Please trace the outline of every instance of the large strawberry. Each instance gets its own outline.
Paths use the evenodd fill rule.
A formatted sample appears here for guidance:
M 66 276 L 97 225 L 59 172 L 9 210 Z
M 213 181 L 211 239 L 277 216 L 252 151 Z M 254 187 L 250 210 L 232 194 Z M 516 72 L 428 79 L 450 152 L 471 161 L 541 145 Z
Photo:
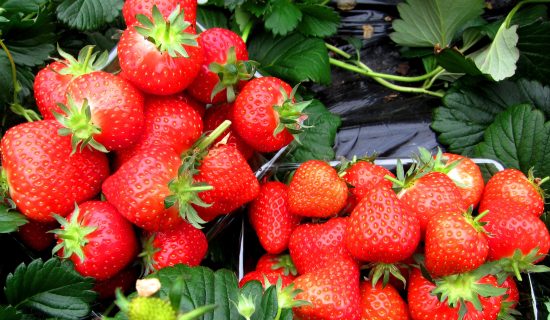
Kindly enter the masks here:
M 368 281 L 364 281 L 360 283 L 361 301 L 361 320 L 406 320 L 410 319 L 407 305 L 399 293 L 393 286 L 389 285 L 384 286 L 380 283 L 373 285 Z
M 48 231 L 50 231 L 57 228 L 59 226 L 56 222 L 52 222 L 44 223 L 31 220 L 24 225 L 20 227 L 17 232 L 17 237 L 28 247 L 36 251 L 42 251 L 48 248 L 55 242 L 55 238 L 53 234 Z
M 337 171 L 326 162 L 319 160 L 310 160 L 301 164 L 295 172 L 289 185 L 288 195 L 290 212 L 299 216 L 325 218 L 336 215 L 345 207 L 348 194 L 348 189 L 346 183 L 339 176 Z
M 113 276 L 126 267 L 137 256 L 138 242 L 132 226 L 109 202 L 89 201 L 83 203 L 78 207 L 65 219 L 59 216 L 56 217 L 62 228 L 54 231 L 58 239 L 58 244 L 53 250 L 63 257 L 70 260 L 74 263 L 76 271 L 85 276 L 90 276 L 102 281 Z
M 523 210 L 532 214 L 538 217 L 544 212 L 544 192 L 539 186 L 548 179 L 535 178 L 532 169 L 527 176 L 517 169 L 509 168 L 494 174 L 488 182 L 484 190 L 479 209 L 480 211 L 484 211 L 497 204 L 500 205 L 503 203 L 508 204 L 517 204 L 523 207 Z
M 139 255 L 144 258 L 145 264 L 148 271 L 153 271 L 177 264 L 185 264 L 191 266 L 198 266 L 204 257 L 208 248 L 208 243 L 204 233 L 187 222 L 184 222 L 169 230 L 156 232 L 144 235 L 146 238 L 143 252 Z
M 439 213 L 432 217 L 428 223 L 425 236 L 426 267 L 433 276 L 443 276 L 471 271 L 477 269 L 485 262 L 489 252 L 489 247 L 487 237 L 482 223 L 478 222 L 484 215 L 480 215 L 474 218 L 470 212 L 460 213 L 453 212 L 451 213 Z
M 257 197 L 251 204 L 248 211 L 250 222 L 256 233 L 262 246 L 268 253 L 277 254 L 287 249 L 292 232 L 298 225 L 300 221 L 300 217 L 290 213 L 288 207 L 288 186 L 280 182 L 272 181 L 261 185 L 259 193 Z
M 174 96 L 158 96 L 148 95 L 145 100 L 145 121 L 144 130 L 142 135 L 137 143 L 129 148 L 117 151 L 117 163 L 119 166 L 133 156 L 152 147 L 164 147 L 170 149 L 179 154 L 191 147 L 196 140 L 201 136 L 203 129 L 203 124 L 200 116 L 192 105 L 186 102 L 184 97 L 180 95 Z
M 18 210 L 29 218 L 40 221 L 54 221 L 52 212 L 64 217 L 73 210 L 75 202 L 79 203 L 94 197 L 98 194 L 101 188 L 101 184 L 107 177 L 109 173 L 109 167 L 107 158 L 105 154 L 85 148 L 81 151 L 72 154 L 71 138 L 59 136 L 57 133 L 61 126 L 56 120 L 44 120 L 28 123 L 24 123 L 10 128 L 2 138 L 0 147 L 2 160 L 2 167 L 5 173 L 10 196 L 17 206 Z
M 191 25 L 182 18 L 183 13 L 172 12 L 167 20 L 162 15 L 158 8 L 154 5 L 151 20 L 143 15 L 137 15 L 140 25 L 128 27 L 123 33 L 118 44 L 118 57 L 124 76 L 140 89 L 151 94 L 168 95 L 176 93 L 183 90 L 191 83 L 198 73 L 203 60 L 203 50 L 199 47 L 193 30 L 185 30 Z
M 304 121 L 307 117 L 302 112 L 310 103 L 304 102 L 295 103 L 294 95 L 295 91 L 286 82 L 274 77 L 263 77 L 250 80 L 239 93 L 235 102 L 234 113 L 234 128 L 244 141 L 259 152 L 274 152 L 287 145 L 294 140 L 293 135 L 300 132 Z
M 138 14 L 142 14 L 150 18 L 153 6 L 157 6 L 164 18 L 168 18 L 169 16 L 177 7 L 179 5 L 184 14 L 183 20 L 188 21 L 192 27 L 196 24 L 197 1 L 189 0 L 126 0 L 122 8 L 122 14 L 125 22 L 128 27 L 139 24 L 137 17 Z
M 248 62 L 248 54 L 246 46 L 244 42 L 240 36 L 231 30 L 220 28 L 210 28 L 200 34 L 198 39 L 199 45 L 204 49 L 204 61 L 198 75 L 195 80 L 187 89 L 190 94 L 196 99 L 202 102 L 207 103 L 233 102 L 235 98 L 238 87 L 244 85 L 244 81 L 251 79 L 254 73 L 254 67 L 252 63 Z
M 126 148 L 136 143 L 141 135 L 144 127 L 144 102 L 142 94 L 132 85 L 122 78 L 103 71 L 97 71 L 82 75 L 74 79 L 67 88 L 67 106 L 61 106 L 61 113 L 55 113 L 56 118 L 66 128 L 59 132 L 63 135 L 72 135 L 74 149 L 80 143 L 80 148 L 89 145 L 101 151 L 116 150 Z

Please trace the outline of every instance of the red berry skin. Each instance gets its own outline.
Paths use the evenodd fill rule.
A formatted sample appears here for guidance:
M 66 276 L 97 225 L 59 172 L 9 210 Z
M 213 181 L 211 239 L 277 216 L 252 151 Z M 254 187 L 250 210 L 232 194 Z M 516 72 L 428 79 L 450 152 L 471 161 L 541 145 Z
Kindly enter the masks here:
M 337 217 L 331 219 L 324 223 L 304 223 L 295 228 L 291 235 L 289 243 L 289 249 L 290 255 L 299 274 L 304 274 L 324 267 L 328 260 L 331 260 L 338 256 L 343 256 L 352 257 L 345 247 L 344 240 L 344 236 L 348 223 L 348 218 Z
M 216 103 L 227 102 L 227 94 L 225 89 L 216 94 L 212 100 L 211 95 L 214 88 L 220 80 L 219 75 L 209 70 L 210 63 L 217 63 L 222 65 L 226 63 L 228 50 L 233 47 L 238 61 L 244 61 L 248 60 L 248 53 L 246 45 L 240 36 L 231 30 L 220 28 L 210 28 L 200 34 L 198 40 L 199 44 L 204 50 L 204 61 L 198 75 L 195 80 L 187 89 L 190 95 L 199 101 L 206 103 Z M 244 81 L 239 82 L 244 85 Z
M 115 206 L 124 217 L 137 226 L 148 231 L 156 231 L 170 229 L 183 222 L 176 206 L 165 208 L 164 199 L 171 194 L 167 183 L 176 178 L 180 164 L 179 155 L 170 150 L 153 148 L 131 158 L 103 183 L 103 193 L 108 201 Z
M 189 22 L 194 26 L 196 22 L 197 1 L 187 0 L 126 0 L 122 8 L 122 14 L 127 27 L 133 26 L 139 24 L 136 18 L 136 14 L 143 14 L 150 18 L 151 18 L 152 9 L 155 4 L 165 19 L 169 16 L 171 12 L 175 10 L 178 4 L 180 6 L 180 10 L 184 10 L 184 19 Z
M 489 252 L 489 247 L 487 237 L 482 231 L 477 231 L 467 219 L 461 213 L 441 213 L 432 217 L 428 223 L 425 238 L 425 258 L 426 267 L 432 276 L 439 277 L 455 274 L 463 273 L 477 269 L 485 262 Z
M 58 113 L 62 112 L 57 103 L 66 103 L 66 89 L 74 76 L 69 74 L 65 75 L 58 73 L 65 68 L 68 61 L 64 60 L 62 61 L 56 61 L 49 64 L 38 72 L 36 75 L 33 88 L 34 95 L 39 111 L 45 120 L 55 120 L 52 110 Z
M 296 300 L 303 300 L 310 301 L 311 305 L 302 306 L 293 308 L 294 316 L 298 319 L 340 320 L 356 320 L 360 319 L 360 301 L 359 278 L 359 270 L 357 264 L 349 258 L 347 259 L 333 260 L 332 264 L 320 269 L 299 276 L 294 281 L 295 288 L 303 291 L 296 296 Z
M 431 172 L 419 178 L 408 188 L 401 190 L 398 195 L 406 210 L 416 215 L 420 223 L 421 233 L 424 234 L 429 220 L 434 215 L 441 212 L 464 212 L 468 207 L 462 196 L 458 187 L 446 174 L 439 172 Z
M 94 139 L 103 145 L 109 150 L 118 150 L 129 147 L 137 142 L 143 132 L 144 124 L 144 99 L 142 93 L 127 81 L 122 78 L 103 71 L 97 71 L 76 77 L 67 88 L 67 94 L 71 96 L 77 105 L 82 105 L 86 99 L 91 110 L 92 118 L 92 122 L 102 130 L 99 134 L 94 135 Z
M 347 169 L 345 171 L 344 180 L 353 187 L 348 190 L 356 197 L 357 201 L 364 197 L 369 190 L 377 186 L 382 185 L 388 188 L 391 188 L 393 184 L 390 180 L 385 179 L 385 176 L 396 177 L 392 172 L 385 168 L 368 161 L 362 161 L 360 160 L 353 164 Z
M 162 147 L 173 150 L 175 153 L 179 154 L 191 147 L 196 140 L 200 137 L 203 131 L 203 126 L 202 119 L 193 106 L 187 103 L 179 96 L 156 96 L 148 95 L 145 100 L 145 123 L 143 133 L 136 144 L 126 149 L 121 150 L 116 153 L 116 161 L 119 166 L 133 156 L 152 147 Z
M 364 281 L 360 283 L 361 301 L 361 320 L 406 320 L 410 319 L 407 306 L 397 290 L 388 283 L 384 288 L 381 282 L 378 282 L 374 287 L 371 282 Z
M 159 250 L 153 256 L 154 262 L 152 266 L 156 271 L 166 267 L 178 264 L 185 264 L 191 266 L 198 266 L 203 259 L 208 249 L 208 243 L 204 233 L 187 222 L 183 222 L 177 226 L 168 230 L 156 232 L 148 236 L 154 236 L 153 247 Z
M 213 189 L 205 191 L 199 193 L 199 196 L 204 202 L 212 205 L 208 207 L 204 207 L 194 206 L 202 219 L 209 222 L 219 215 L 227 214 L 256 198 L 260 188 L 259 183 L 246 160 L 233 145 L 219 145 L 210 149 L 207 155 L 203 160 L 198 168 L 199 173 L 194 176 L 195 182 L 204 182 L 213 187 Z
M 260 257 L 256 265 L 256 269 L 255 270 L 259 271 L 270 272 L 275 271 L 281 274 L 285 275 L 290 275 L 295 276 L 296 274 L 295 270 L 293 270 L 294 265 L 289 255 L 287 254 L 279 255 L 281 254 L 272 254 L 266 253 Z
M 430 294 L 435 287 L 433 283 L 424 278 L 419 270 L 414 268 L 410 275 L 407 297 L 411 319 L 416 320 L 454 320 L 458 319 L 458 307 L 452 308 L 445 302 L 440 302 L 437 296 Z M 494 297 L 487 297 L 478 296 L 482 306 L 482 311 L 477 311 L 470 302 L 466 302 L 467 312 L 463 319 L 472 320 L 496 320 L 499 312 L 502 301 L 502 296 Z M 478 283 L 489 284 L 495 287 L 497 286 L 497 282 L 494 276 L 489 275 L 480 279 Z
M 406 259 L 414 253 L 420 240 L 420 227 L 417 219 L 407 213 L 401 202 L 391 189 L 381 186 L 370 190 L 356 206 L 350 216 L 344 239 L 346 247 L 355 258 L 363 261 L 389 263 L 395 263 Z
M 166 52 L 162 52 L 157 49 L 154 44 L 146 39 L 133 28 L 128 28 L 123 33 L 118 44 L 118 55 L 120 66 L 126 78 L 142 91 L 152 94 L 161 95 L 169 95 L 177 93 L 187 88 L 197 75 L 203 60 L 203 51 L 201 47 L 197 46 L 184 46 L 189 56 L 190 57 L 172 57 Z
M 138 247 L 138 241 L 132 226 L 110 203 L 98 201 L 88 201 L 79 205 L 80 212 L 78 220 L 82 226 L 96 227 L 96 230 L 91 233 L 86 237 L 87 242 L 83 247 L 84 259 L 82 260 L 75 254 L 71 255 L 70 260 L 74 263 L 76 271 L 85 276 L 89 276 L 101 281 L 114 276 L 132 262 L 137 255 Z M 73 214 L 72 212 L 66 219 L 70 221 Z M 64 242 L 61 238 L 57 242 Z
M 460 155 L 449 153 L 443 153 L 442 158 L 446 163 L 447 167 L 457 160 L 461 162 L 457 165 L 446 174 L 457 184 L 462 195 L 468 206 L 477 207 L 482 195 L 485 183 L 479 166 L 470 158 Z
M 28 247 L 35 251 L 43 251 L 51 246 L 55 241 L 55 237 L 53 233 L 48 232 L 59 227 L 59 223 L 55 222 L 43 223 L 31 220 L 29 220 L 26 224 L 20 227 L 17 232 L 17 237 Z
M 294 276 L 286 276 L 276 271 L 270 271 L 254 270 L 244 275 L 244 276 L 239 282 L 239 288 L 243 287 L 247 283 L 254 280 L 260 282 L 265 289 L 266 287 L 266 278 L 270 285 L 275 285 L 280 277 L 281 281 L 282 289 L 292 283 L 295 278 Z
M 348 189 L 346 183 L 338 176 L 338 172 L 327 163 L 319 160 L 310 160 L 301 164 L 294 174 L 289 186 L 289 204 L 290 212 L 296 215 L 317 218 L 326 218 L 337 215 L 345 206 L 348 195 Z
M 523 207 L 523 211 L 528 212 L 539 218 L 544 211 L 544 200 L 539 191 L 541 189 L 520 171 L 511 167 L 502 171 L 498 172 L 490 178 L 485 187 L 479 207 L 479 211 L 482 212 L 489 209 L 497 204 L 502 205 L 501 203 L 513 205 L 516 204 Z
M 505 280 L 499 287 L 506 288 L 507 290 L 504 296 L 503 302 L 510 302 L 509 309 L 514 309 L 517 305 L 519 302 L 519 291 L 516 283 L 513 277 L 509 276 Z
M 136 281 L 139 277 L 139 269 L 135 267 L 128 267 L 118 273 L 112 277 L 108 279 L 100 281 L 96 281 L 94 285 L 93 290 L 99 294 L 99 299 L 103 300 L 114 299 L 116 290 L 119 289 L 124 293 L 128 292 L 135 288 Z
M 60 137 L 57 133 L 61 126 L 56 120 L 44 120 L 30 123 L 24 123 L 10 128 L 1 140 L 2 166 L 6 173 L 11 198 L 16 204 L 19 211 L 31 219 L 44 222 L 50 222 L 55 221 L 52 212 L 64 217 L 73 211 L 75 203 L 80 203 L 94 197 L 100 192 L 102 183 L 109 174 L 109 166 L 106 154 L 86 148 L 71 155 L 72 149 L 70 136 Z
M 289 97 L 292 89 L 288 84 L 277 78 L 273 77 L 262 77 L 250 80 L 243 88 L 236 98 L 233 117 L 234 121 L 234 128 L 244 141 L 258 152 L 274 152 L 289 144 L 294 138 L 286 128 L 274 136 L 274 132 L 279 122 L 279 118 L 273 106 L 279 106 L 284 102 L 284 98 L 280 91 L 282 87 Z
M 301 217 L 291 214 L 288 209 L 288 186 L 280 182 L 272 181 L 264 184 L 260 186 L 259 194 L 249 207 L 248 213 L 251 224 L 258 236 L 261 245 L 268 253 L 277 254 L 287 249 L 292 231 L 300 224 Z

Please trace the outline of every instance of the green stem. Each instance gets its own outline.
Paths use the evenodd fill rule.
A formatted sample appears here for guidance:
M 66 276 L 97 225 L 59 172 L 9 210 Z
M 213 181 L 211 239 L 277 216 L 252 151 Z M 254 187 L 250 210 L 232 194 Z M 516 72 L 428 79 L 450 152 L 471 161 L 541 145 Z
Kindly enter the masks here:
M 335 53 L 336 53 L 347 59 L 349 59 L 353 56 L 344 51 L 330 44 L 326 43 L 325 44 L 325 45 L 327 48 Z
M 246 43 L 252 29 L 253 25 L 253 21 L 252 20 L 248 22 L 244 29 L 241 37 L 245 43 Z
M 231 121 L 227 120 L 226 120 L 223 122 L 213 131 L 203 140 L 195 147 L 199 149 L 200 150 L 204 150 L 210 146 L 231 124 Z
M 523 5 L 533 3 L 550 3 L 550 0 L 525 0 L 520 2 L 508 13 L 508 14 L 504 22 L 507 29 L 508 27 L 509 29 L 511 22 L 511 21 L 516 12 L 520 9 Z
M 275 316 L 274 320 L 279 320 L 282 312 L 282 309 L 279 305 L 277 312 L 276 316 Z
M 202 315 L 203 315 L 215 309 L 217 306 L 213 304 L 209 304 L 211 305 L 206 305 L 193 310 L 186 313 L 178 316 L 177 320 L 189 320 L 196 319 Z
M 17 78 L 16 67 L 12 56 L 9 50 L 5 44 L 4 43 L 2 39 L 0 39 L 0 45 L 5 53 L 6 53 L 8 59 L 10 63 L 11 70 L 12 76 L 12 83 L 14 88 L 13 101 L 14 104 L 18 102 L 18 98 L 17 95 L 19 90 L 17 89 L 18 87 Z

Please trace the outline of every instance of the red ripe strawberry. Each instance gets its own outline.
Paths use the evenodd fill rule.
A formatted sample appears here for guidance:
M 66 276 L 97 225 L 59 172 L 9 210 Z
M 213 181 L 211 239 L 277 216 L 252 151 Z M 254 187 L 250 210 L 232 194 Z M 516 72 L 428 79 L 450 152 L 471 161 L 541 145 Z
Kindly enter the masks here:
M 126 0 L 122 8 L 122 14 L 127 27 L 130 27 L 139 24 L 138 19 L 135 17 L 139 14 L 142 14 L 150 18 L 153 6 L 157 6 L 163 17 L 168 18 L 171 13 L 175 10 L 178 5 L 180 6 L 180 10 L 183 10 L 184 14 L 184 20 L 189 22 L 193 27 L 196 23 L 197 1 L 187 0 Z
M 270 272 L 273 271 L 278 272 L 286 276 L 296 276 L 297 274 L 296 267 L 291 259 L 290 255 L 286 254 L 280 255 L 269 254 L 265 254 L 261 256 L 256 265 L 256 271 Z
M 59 251 L 59 255 L 74 262 L 76 271 L 85 276 L 91 276 L 98 280 L 105 280 L 115 275 L 127 266 L 137 256 L 138 241 L 132 226 L 109 202 L 89 201 L 83 203 L 65 219 L 57 216 L 58 221 L 62 227 L 54 231 L 58 239 L 58 245 L 54 248 L 54 252 Z
M 145 98 L 145 127 L 142 135 L 137 144 L 117 152 L 117 161 L 119 166 L 133 156 L 152 147 L 162 147 L 170 149 L 179 154 L 191 147 L 196 140 L 201 136 L 203 129 L 203 124 L 200 116 L 193 107 L 189 104 L 180 96 L 154 96 L 150 95 Z
M 28 247 L 36 251 L 43 251 L 51 246 L 55 241 L 55 236 L 48 232 L 60 226 L 55 222 L 43 223 L 31 220 L 24 224 L 26 225 L 21 226 L 17 232 L 18 238 Z
M 392 182 L 386 179 L 385 176 L 396 177 L 393 173 L 387 169 L 374 163 L 372 159 L 368 158 L 362 159 L 354 159 L 348 163 L 343 163 L 344 167 L 342 168 L 345 173 L 343 176 L 344 180 L 351 186 L 349 189 L 352 194 L 357 198 L 357 201 L 364 197 L 369 190 L 377 186 L 382 185 L 388 188 L 392 188 Z
M 198 75 L 195 80 L 187 89 L 192 96 L 199 101 L 207 103 L 234 102 L 237 87 L 244 85 L 244 80 L 248 80 L 252 78 L 254 73 L 254 67 L 248 61 L 248 54 L 246 45 L 240 36 L 231 30 L 220 28 L 210 28 L 200 34 L 198 40 L 199 44 L 204 50 L 204 61 Z
M 108 279 L 100 281 L 96 281 L 94 285 L 93 290 L 99 294 L 99 300 L 106 300 L 114 298 L 116 290 L 119 289 L 123 292 L 130 291 L 135 288 L 136 281 L 139 276 L 139 269 L 135 267 L 130 267 L 121 271 L 112 277 Z
M 337 214 L 345 207 L 348 194 L 348 189 L 346 183 L 338 176 L 338 172 L 327 163 L 319 160 L 310 160 L 301 164 L 294 174 L 290 183 L 288 192 L 290 212 L 299 216 L 326 218 Z
M 61 109 L 59 108 L 58 103 L 66 104 L 66 90 L 71 81 L 78 76 L 95 71 L 97 71 L 104 67 L 109 57 L 106 52 L 97 57 L 97 53 L 93 53 L 93 46 L 85 46 L 80 52 L 78 60 L 58 48 L 59 53 L 63 59 L 51 63 L 39 71 L 36 76 L 34 82 L 34 95 L 38 108 L 44 119 L 53 120 L 55 115 L 51 112 L 61 113 Z
M 289 240 L 292 232 L 300 222 L 300 217 L 290 213 L 288 209 L 288 186 L 280 182 L 272 181 L 261 185 L 259 193 L 257 197 L 251 204 L 248 211 L 251 224 L 255 231 L 263 248 L 269 253 L 277 254 L 287 249 Z
M 256 198 L 259 192 L 259 183 L 250 167 L 243 156 L 238 151 L 235 146 L 229 145 L 219 145 L 210 149 L 197 168 L 198 172 L 193 178 L 196 183 L 205 183 L 211 186 L 211 190 L 203 191 L 199 195 L 203 202 L 211 205 L 206 207 L 200 206 L 195 206 L 196 210 L 204 221 L 210 221 L 220 215 L 227 214 Z
M 324 267 L 325 264 L 336 257 L 343 256 L 351 257 L 344 244 L 344 235 L 348 222 L 348 218 L 337 217 L 331 219 L 324 223 L 308 223 L 302 224 L 295 228 L 290 237 L 289 246 L 290 255 L 299 274 L 303 274 Z
M 15 203 L 19 211 L 31 219 L 45 222 L 54 221 L 52 212 L 64 217 L 73 210 L 75 202 L 79 203 L 94 197 L 98 194 L 101 188 L 101 184 L 109 174 L 109 165 L 106 155 L 86 148 L 79 152 L 72 154 L 71 138 L 59 136 L 57 132 L 62 126 L 54 120 L 44 120 L 30 123 L 24 123 L 10 128 L 1 140 L 2 166 L 6 174 L 10 197 Z
M 181 14 L 170 14 L 168 21 L 164 19 L 157 7 L 153 7 L 152 21 L 148 21 L 144 15 L 140 21 L 141 26 L 129 27 L 123 32 L 118 45 L 118 57 L 120 65 L 125 77 L 140 89 L 151 94 L 168 95 L 182 91 L 191 83 L 198 73 L 203 60 L 203 53 L 202 48 L 198 46 L 195 35 L 193 30 L 186 30 L 190 24 L 182 19 Z
M 386 187 L 379 186 L 370 190 L 357 205 L 350 216 L 344 239 L 346 247 L 353 256 L 363 261 L 378 262 L 389 264 L 401 261 L 411 256 L 415 251 L 420 240 L 420 228 L 416 218 L 408 214 L 406 210 L 393 191 Z
M 244 141 L 259 152 L 274 152 L 289 144 L 294 139 L 293 135 L 300 132 L 303 120 L 308 117 L 301 113 L 311 102 L 294 103 L 294 90 L 286 83 L 275 77 L 254 78 L 246 84 L 237 97 L 235 104 L 233 117 L 235 130 Z
M 195 110 L 200 116 L 202 119 L 205 115 L 206 109 L 206 104 L 202 103 L 199 102 L 192 98 L 184 92 L 181 92 L 177 94 L 176 93 L 175 97 L 187 104 Z
M 204 118 L 204 130 L 209 131 L 213 130 L 220 125 L 223 121 L 228 120 L 233 121 L 233 115 L 234 103 L 227 103 L 210 107 L 206 112 Z M 229 135 L 227 139 L 226 144 L 235 145 L 236 147 L 243 156 L 248 160 L 253 154 L 253 149 L 249 146 L 236 134 L 234 130 L 230 127 L 223 133 L 220 136 L 215 142 L 218 142 L 225 138 L 228 134 Z
M 474 277 L 470 275 L 461 278 L 455 285 L 456 290 L 448 293 L 452 294 L 442 302 L 438 300 L 436 293 L 439 293 L 435 284 L 424 278 L 419 270 L 415 268 L 412 272 L 409 283 L 407 297 L 410 314 L 413 320 L 427 319 L 440 320 L 454 320 L 458 319 L 471 320 L 492 320 L 496 319 L 499 312 L 502 301 L 502 297 L 497 294 L 504 294 L 503 289 L 499 288 L 493 291 L 491 295 L 497 295 L 486 297 L 480 295 L 470 290 L 478 290 L 483 285 L 490 285 L 496 288 L 497 282 L 494 276 L 490 275 L 483 276 L 478 280 Z M 476 310 L 475 306 L 470 301 L 466 301 L 462 304 L 457 300 L 468 298 L 479 299 L 481 311 Z M 465 314 L 463 318 L 459 317 L 459 308 L 464 308 Z M 452 307 L 450 304 L 449 298 L 454 298 Z M 483 288 L 484 292 L 490 289 Z M 463 280 L 461 284 L 458 283 Z
M 440 213 L 433 216 L 428 223 L 425 236 L 425 241 L 426 267 L 431 275 L 438 277 L 471 271 L 477 269 L 485 262 L 489 252 L 489 247 L 487 238 L 483 225 L 479 221 L 483 215 L 473 218 L 470 211 L 464 213 Z
M 173 228 L 165 231 L 160 231 L 150 234 L 146 234 L 144 249 L 140 256 L 144 258 L 145 264 L 148 271 L 160 270 L 160 269 L 178 264 L 185 264 L 191 266 L 198 266 L 204 257 L 208 248 L 208 243 L 204 233 L 187 222 L 184 222 Z
M 165 198 L 173 192 L 168 185 L 170 181 L 176 178 L 180 164 L 180 157 L 171 150 L 152 148 L 130 159 L 103 183 L 103 193 L 108 201 L 114 205 L 126 219 L 143 229 L 150 231 L 173 228 L 182 222 L 177 207 L 165 207 Z
M 532 170 L 527 176 L 517 169 L 510 168 L 496 173 L 488 182 L 484 190 L 479 209 L 481 211 L 489 210 L 496 202 L 498 205 L 517 204 L 523 207 L 523 211 L 528 212 L 538 217 L 544 212 L 544 201 L 543 192 L 540 186 L 547 178 L 544 179 L 534 178 Z
M 55 115 L 65 128 L 59 133 L 63 135 L 72 135 L 74 149 L 81 142 L 80 148 L 88 144 L 101 151 L 117 150 L 129 147 L 137 142 L 142 133 L 144 124 L 144 102 L 142 94 L 127 81 L 122 78 L 103 71 L 97 71 L 76 77 L 67 88 L 68 105 L 61 107 L 62 112 Z
M 254 270 L 244 275 L 244 276 L 239 282 L 239 287 L 243 287 L 247 282 L 255 280 L 260 282 L 265 289 L 267 284 L 274 285 L 281 279 L 281 287 L 283 288 L 291 284 L 295 277 L 293 276 L 286 276 L 276 271 L 266 271 Z
M 389 284 L 384 287 L 380 282 L 373 286 L 370 282 L 367 281 L 360 284 L 361 302 L 361 320 L 406 320 L 410 319 L 407 305 L 403 300 L 397 290 Z
M 485 184 L 479 166 L 468 157 L 450 153 L 442 153 L 442 160 L 446 162 L 445 168 L 453 167 L 453 168 L 445 173 L 459 186 L 459 189 L 468 206 L 476 207 L 478 204 L 481 198 Z M 454 166 L 454 162 L 460 161 L 458 165 Z
M 349 320 L 360 319 L 360 301 L 359 278 L 359 270 L 357 264 L 349 258 L 347 259 L 333 260 L 332 264 L 328 265 L 323 268 L 307 273 L 296 278 L 294 281 L 295 288 L 302 291 L 296 297 L 296 299 L 309 301 L 312 304 L 293 308 L 295 318 L 302 319 L 335 320 L 341 319 Z

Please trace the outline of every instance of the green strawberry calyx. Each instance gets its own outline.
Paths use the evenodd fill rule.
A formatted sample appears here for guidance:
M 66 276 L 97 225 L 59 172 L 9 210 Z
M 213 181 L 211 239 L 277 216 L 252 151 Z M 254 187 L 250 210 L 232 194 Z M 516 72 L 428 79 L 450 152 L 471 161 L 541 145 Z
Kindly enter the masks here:
M 236 308 L 239 314 L 245 318 L 246 320 L 250 320 L 256 309 L 254 302 L 254 298 L 248 295 L 243 294 L 245 293 L 240 293 L 238 297 L 238 301 L 236 303 L 232 301 Z
M 466 222 L 470 224 L 478 233 L 488 234 L 484 227 L 487 223 L 485 222 L 479 221 L 490 212 L 488 211 L 490 210 L 486 210 L 480 213 L 476 216 L 474 218 L 473 213 L 473 206 L 469 206 L 469 207 L 463 214 L 464 219 L 465 217 Z
M 406 280 L 400 271 L 399 266 L 406 267 L 408 265 L 403 264 L 379 263 L 373 263 L 366 266 L 366 268 L 370 268 L 369 277 L 372 281 L 372 285 L 375 286 L 382 277 L 382 282 L 383 288 L 389 283 L 390 275 L 401 281 L 405 289 L 406 285 Z
M 230 47 L 228 50 L 225 63 L 212 62 L 209 66 L 210 71 L 218 75 L 219 81 L 214 87 L 211 94 L 210 98 L 212 101 L 218 93 L 226 89 L 226 97 L 228 102 L 233 102 L 236 96 L 235 89 L 239 82 L 245 80 L 249 80 L 253 78 L 257 67 L 260 63 L 253 61 L 246 61 L 238 60 L 236 56 L 235 47 Z
M 83 249 L 89 242 L 89 236 L 98 228 L 95 226 L 87 226 L 82 223 L 82 218 L 79 207 L 75 203 L 75 209 L 71 214 L 70 221 L 56 214 L 53 215 L 56 220 L 60 224 L 61 228 L 50 231 L 52 233 L 56 234 L 57 238 L 61 240 L 52 250 L 53 255 L 63 248 L 63 253 L 62 258 L 66 259 L 70 258 L 74 253 L 82 262 L 85 261 L 85 255 Z
M 455 183 L 455 184 L 461 188 L 465 188 L 467 187 L 463 182 L 458 180 L 451 177 L 450 172 L 456 168 L 464 159 L 461 159 L 450 162 L 446 159 L 443 156 L 442 150 L 438 147 L 436 155 L 432 156 L 431 152 L 425 148 L 419 146 L 418 150 L 418 154 L 415 158 L 421 168 L 422 166 L 426 172 L 440 172 L 445 174 L 449 176 Z
M 515 320 L 517 316 L 521 317 L 521 313 L 515 309 L 513 307 L 515 303 L 511 301 L 504 301 L 505 297 L 503 297 L 503 302 L 502 300 L 501 306 L 497 319 L 500 320 Z
M 180 58 L 178 57 L 188 58 L 189 56 L 184 46 L 191 46 L 198 47 L 197 39 L 198 35 L 186 32 L 185 31 L 192 24 L 184 20 L 184 11 L 178 4 L 166 20 L 156 5 L 152 8 L 152 19 L 143 14 L 139 14 L 135 17 L 142 26 L 134 26 L 135 30 L 149 41 L 155 45 L 160 52 L 167 52 L 173 58 Z
M 137 256 L 143 259 L 143 263 L 145 268 L 144 274 L 146 275 L 156 271 L 155 267 L 156 262 L 154 258 L 155 254 L 161 250 L 154 246 L 155 235 L 153 234 L 149 236 L 142 239 L 142 252 Z
M 9 185 L 6 170 L 2 167 L 0 165 L 0 204 L 4 203 L 8 198 L 9 200 Z
M 272 264 L 271 269 L 274 270 L 283 269 L 283 274 L 286 276 L 291 275 L 295 276 L 298 274 L 295 266 L 289 254 L 285 254 L 274 258 L 272 259 L 276 262 Z
M 264 284 L 266 289 L 272 286 L 275 286 L 277 295 L 278 308 L 277 313 L 274 319 L 279 320 L 283 309 L 289 309 L 304 306 L 311 305 L 310 301 L 296 299 L 296 296 L 303 290 L 294 288 L 294 284 L 292 283 L 284 287 L 282 285 L 282 279 L 280 276 L 277 280 L 276 284 L 271 284 L 269 280 L 264 275 Z
M 62 75 L 71 75 L 75 77 L 103 69 L 108 64 L 109 58 L 108 51 L 105 51 L 100 54 L 94 51 L 94 45 L 87 45 L 80 50 L 77 58 L 76 59 L 71 55 L 62 50 L 58 44 L 57 48 L 59 55 L 65 60 L 55 59 L 65 65 L 65 67 L 58 71 L 52 70 Z
M 293 135 L 295 140 L 299 143 L 298 135 L 303 132 L 303 128 L 308 128 L 311 126 L 307 126 L 303 123 L 309 117 L 303 111 L 311 104 L 312 100 L 297 102 L 295 102 L 295 98 L 299 85 L 298 83 L 292 90 L 289 96 L 281 86 L 279 90 L 283 100 L 282 104 L 273 106 L 273 110 L 275 111 L 278 117 L 278 124 L 273 133 L 273 137 L 277 135 L 285 129 Z
M 74 154 L 79 146 L 80 151 L 87 146 L 102 152 L 107 153 L 108 151 L 103 145 L 94 139 L 94 136 L 101 133 L 101 128 L 95 125 L 92 118 L 91 109 L 86 98 L 83 101 L 81 105 L 75 102 L 71 95 L 67 95 L 67 106 L 59 102 L 58 105 L 63 113 L 52 111 L 53 114 L 56 119 L 63 127 L 58 130 L 58 134 L 61 136 L 71 136 L 72 154 Z
M 528 173 L 527 177 L 529 181 L 533 186 L 542 199 L 546 199 L 546 195 L 544 190 L 541 186 L 550 179 L 550 177 L 548 176 L 543 178 L 537 177 L 535 177 L 534 172 L 534 168 L 530 168 L 528 172 Z
M 537 247 L 530 251 L 528 254 L 524 254 L 520 249 L 516 249 L 511 257 L 506 257 L 496 261 L 496 263 L 500 269 L 500 271 L 497 276 L 499 283 L 504 281 L 508 275 L 513 275 L 520 281 L 522 281 L 521 273 L 535 273 L 550 272 L 550 267 L 543 265 L 534 264 L 543 258 L 543 255 L 539 254 L 539 248 Z

